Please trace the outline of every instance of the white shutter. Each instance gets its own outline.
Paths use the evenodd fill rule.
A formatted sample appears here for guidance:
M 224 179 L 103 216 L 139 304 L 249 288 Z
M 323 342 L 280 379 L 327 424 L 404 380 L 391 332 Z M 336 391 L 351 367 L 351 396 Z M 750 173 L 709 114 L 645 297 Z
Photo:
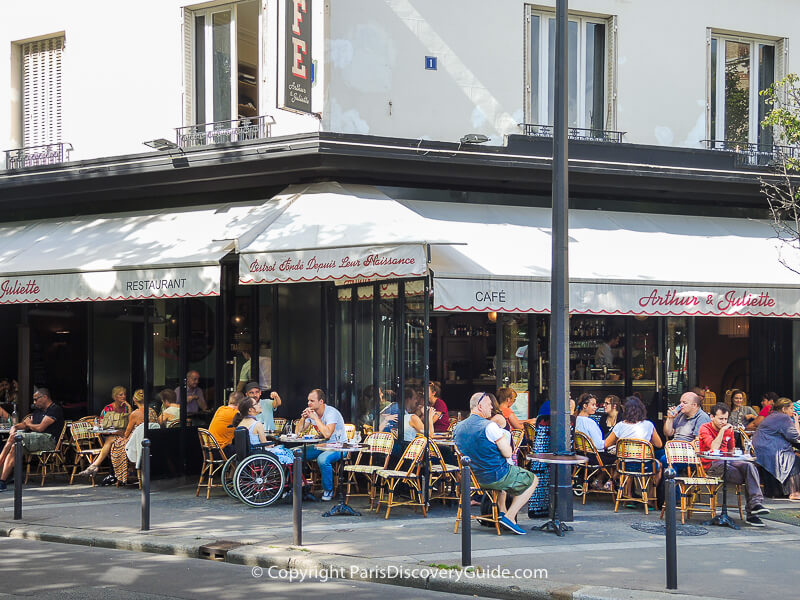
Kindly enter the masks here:
M 64 48 L 64 37 L 57 37 L 22 44 L 22 87 L 23 147 L 27 147 L 60 142 L 62 133 L 62 56 Z
M 788 67 L 788 45 L 789 41 L 787 37 L 776 41 L 775 46 L 775 71 L 774 76 L 776 82 L 782 80 L 787 74 L 789 72 Z
M 188 9 L 184 9 L 182 30 L 183 46 L 183 126 L 195 125 L 194 114 L 194 15 L 192 11 Z
M 607 106 L 606 110 L 605 129 L 610 130 L 617 130 L 617 116 L 616 112 L 617 96 L 617 16 L 611 16 L 606 21 L 606 49 L 607 57 L 606 80 L 606 102 Z

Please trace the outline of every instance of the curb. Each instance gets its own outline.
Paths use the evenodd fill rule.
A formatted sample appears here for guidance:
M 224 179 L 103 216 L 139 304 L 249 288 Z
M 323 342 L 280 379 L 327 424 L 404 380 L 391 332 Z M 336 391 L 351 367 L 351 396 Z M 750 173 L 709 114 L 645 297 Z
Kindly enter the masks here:
M 362 557 L 314 553 L 307 550 L 254 544 L 243 542 L 243 546 L 229 550 L 224 562 L 264 569 L 303 571 L 314 577 L 324 573 L 330 578 L 345 579 L 472 596 L 510 600 L 714 600 L 709 597 L 689 595 L 673 592 L 661 592 L 559 583 L 536 579 L 515 579 L 481 576 L 479 571 L 470 577 L 461 569 L 438 569 L 421 565 L 402 565 L 377 559 L 366 559 Z M 194 538 L 184 543 L 146 539 L 140 534 L 97 534 L 69 528 L 54 531 L 52 527 L 23 526 L 0 523 L 0 537 L 32 540 L 175 556 L 201 559 L 200 546 L 213 541 Z M 254 570 L 253 576 L 263 576 Z

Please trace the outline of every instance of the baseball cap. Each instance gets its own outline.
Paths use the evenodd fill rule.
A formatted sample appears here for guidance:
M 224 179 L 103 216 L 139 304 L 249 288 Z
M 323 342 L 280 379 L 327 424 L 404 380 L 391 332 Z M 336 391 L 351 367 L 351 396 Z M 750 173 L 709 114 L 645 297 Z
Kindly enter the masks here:
M 254 389 L 261 389 L 259 384 L 255 382 L 249 382 L 245 387 L 245 394 L 251 390 Z

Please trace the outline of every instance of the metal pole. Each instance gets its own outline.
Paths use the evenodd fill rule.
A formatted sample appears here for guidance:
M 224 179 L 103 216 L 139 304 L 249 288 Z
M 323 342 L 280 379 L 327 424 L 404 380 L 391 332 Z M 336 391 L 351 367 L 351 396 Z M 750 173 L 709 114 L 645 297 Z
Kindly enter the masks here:
M 142 531 L 150 531 L 150 440 L 145 437 L 142 441 L 141 469 L 142 473 L 141 526 Z
M 14 441 L 14 457 L 15 461 L 14 466 L 14 520 L 22 520 L 22 491 L 23 463 L 24 459 L 23 454 L 23 438 L 20 433 L 16 433 Z
M 423 296 L 424 300 L 423 317 L 423 400 L 424 403 L 423 412 L 424 435 L 428 440 L 433 432 L 429 430 L 429 417 L 430 413 L 429 400 L 430 368 L 429 369 L 430 354 L 429 349 L 430 339 L 429 332 L 430 310 L 430 298 L 429 277 L 424 278 L 424 291 Z M 429 448 L 426 444 L 425 453 L 425 462 L 423 468 L 423 502 L 428 503 L 430 491 L 429 488 L 430 476 L 430 453 Z
M 664 472 L 665 482 L 665 494 L 666 558 L 666 588 L 670 590 L 677 590 L 677 558 L 676 535 L 676 484 L 675 480 L 676 472 L 671 466 Z
M 571 451 L 569 427 L 570 423 L 568 392 L 569 362 L 568 356 L 569 336 L 568 210 L 568 148 L 567 144 L 568 120 L 568 0 L 557 0 L 556 14 L 554 120 L 552 207 L 552 243 L 550 377 L 552 394 L 551 401 L 551 448 L 553 452 L 563 454 Z M 572 494 L 568 472 L 569 466 L 558 465 L 560 485 L 554 490 L 556 517 L 562 521 L 572 521 Z
M 301 448 L 296 448 L 293 452 L 294 456 L 293 471 L 293 542 L 294 546 L 302 546 L 302 462 L 303 452 Z
M 471 481 L 470 468 L 471 459 L 467 456 L 463 456 L 461 460 L 462 467 L 461 478 L 461 496 L 462 559 L 462 567 L 471 566 L 471 502 L 470 483 Z

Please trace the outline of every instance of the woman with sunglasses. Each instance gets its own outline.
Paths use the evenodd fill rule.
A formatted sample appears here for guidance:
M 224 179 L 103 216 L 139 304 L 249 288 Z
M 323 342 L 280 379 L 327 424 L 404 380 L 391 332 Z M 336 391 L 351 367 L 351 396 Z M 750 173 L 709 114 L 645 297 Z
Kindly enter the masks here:
M 603 415 L 600 420 L 599 425 L 603 438 L 607 438 L 609 434 L 620 419 L 622 415 L 623 408 L 621 399 L 615 395 L 607 395 L 603 402 Z

